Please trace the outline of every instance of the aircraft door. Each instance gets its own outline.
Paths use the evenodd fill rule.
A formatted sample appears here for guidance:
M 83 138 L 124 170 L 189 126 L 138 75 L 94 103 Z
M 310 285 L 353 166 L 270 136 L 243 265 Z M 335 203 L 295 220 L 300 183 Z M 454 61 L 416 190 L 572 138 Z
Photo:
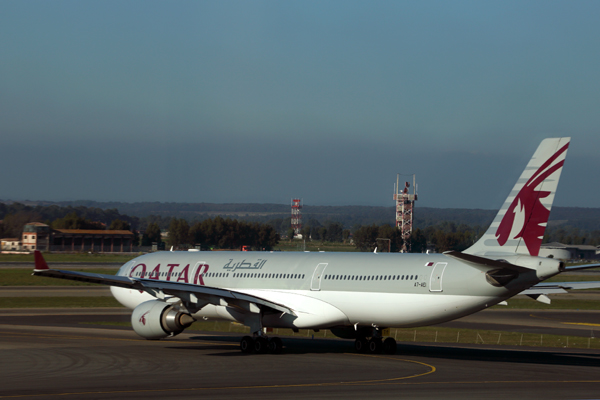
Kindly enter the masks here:
M 328 264 L 329 263 L 322 263 L 318 264 L 314 271 L 311 282 L 311 290 L 315 291 L 319 291 L 320 290 L 321 282 L 324 271 Z
M 448 263 L 442 262 L 438 262 L 434 267 L 431 275 L 430 282 L 429 291 L 433 292 L 435 291 L 439 292 L 443 291 L 442 284 L 442 280 L 444 271 Z

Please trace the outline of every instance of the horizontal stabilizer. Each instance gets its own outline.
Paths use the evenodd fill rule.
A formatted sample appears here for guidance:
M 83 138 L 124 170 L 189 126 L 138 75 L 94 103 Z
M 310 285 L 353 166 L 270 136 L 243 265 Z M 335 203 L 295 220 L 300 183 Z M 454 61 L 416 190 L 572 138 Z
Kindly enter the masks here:
M 519 266 L 503 261 L 494 260 L 469 254 L 462 253 L 457 251 L 449 251 L 442 253 L 448 256 L 462 261 L 474 267 L 479 268 L 483 268 L 487 269 L 492 268 L 506 269 L 514 271 L 520 273 L 531 271 L 529 268 Z
M 523 295 L 553 294 L 567 293 L 567 290 L 572 290 L 591 289 L 600 288 L 600 281 L 579 281 L 577 282 L 556 282 L 540 283 L 518 294 Z
M 567 267 L 565 268 L 565 272 L 572 271 L 582 270 L 596 268 L 600 268 L 600 264 L 589 264 L 585 265 L 580 265 Z

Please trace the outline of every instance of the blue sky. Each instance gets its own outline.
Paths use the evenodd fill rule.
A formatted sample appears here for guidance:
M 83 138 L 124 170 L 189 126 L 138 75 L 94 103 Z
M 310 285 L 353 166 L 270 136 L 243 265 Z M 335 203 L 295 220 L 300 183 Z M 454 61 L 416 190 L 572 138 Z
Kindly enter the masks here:
M 1 1 L 0 5 L 0 199 L 61 200 L 288 203 L 293 196 L 313 205 L 390 205 L 396 173 L 417 174 L 420 206 L 498 209 L 543 137 L 573 136 L 555 203 L 559 206 L 599 207 L 600 133 L 600 1 L 299 1 Z

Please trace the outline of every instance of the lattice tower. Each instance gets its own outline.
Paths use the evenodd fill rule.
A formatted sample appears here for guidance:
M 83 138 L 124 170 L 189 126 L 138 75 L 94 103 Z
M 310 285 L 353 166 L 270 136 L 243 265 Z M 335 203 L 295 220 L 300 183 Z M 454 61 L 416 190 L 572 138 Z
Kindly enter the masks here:
M 394 188 L 394 193 L 393 197 L 396 202 L 396 226 L 401 232 L 401 236 L 403 240 L 402 252 L 410 252 L 410 238 L 413 230 L 414 204 L 417 199 L 415 175 L 413 173 L 412 194 L 409 193 L 410 183 L 405 181 L 404 187 L 400 190 L 399 179 L 400 174 L 397 174 L 397 181 Z
M 292 199 L 291 204 L 291 226 L 294 231 L 294 235 L 300 235 L 302 228 L 302 199 Z

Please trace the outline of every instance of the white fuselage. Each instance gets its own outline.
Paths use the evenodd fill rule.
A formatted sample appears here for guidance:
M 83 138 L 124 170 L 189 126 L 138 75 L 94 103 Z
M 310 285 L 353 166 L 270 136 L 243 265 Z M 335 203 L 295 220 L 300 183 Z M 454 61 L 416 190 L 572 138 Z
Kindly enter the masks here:
M 160 252 L 139 257 L 124 265 L 117 274 L 135 278 L 184 283 L 230 290 L 255 296 L 286 306 L 294 310 L 297 316 L 274 314 L 263 315 L 262 322 L 265 327 L 317 329 L 351 325 L 389 327 L 407 327 L 428 325 L 456 319 L 493 305 L 534 284 L 533 278 L 520 278 L 508 287 L 495 287 L 486 282 L 484 272 L 441 254 L 306 253 L 254 252 Z M 243 315 L 227 304 L 221 305 L 208 304 L 193 314 L 194 319 L 211 318 L 243 322 Z M 141 303 L 156 298 L 148 293 L 111 286 L 112 293 L 119 302 L 132 309 Z

